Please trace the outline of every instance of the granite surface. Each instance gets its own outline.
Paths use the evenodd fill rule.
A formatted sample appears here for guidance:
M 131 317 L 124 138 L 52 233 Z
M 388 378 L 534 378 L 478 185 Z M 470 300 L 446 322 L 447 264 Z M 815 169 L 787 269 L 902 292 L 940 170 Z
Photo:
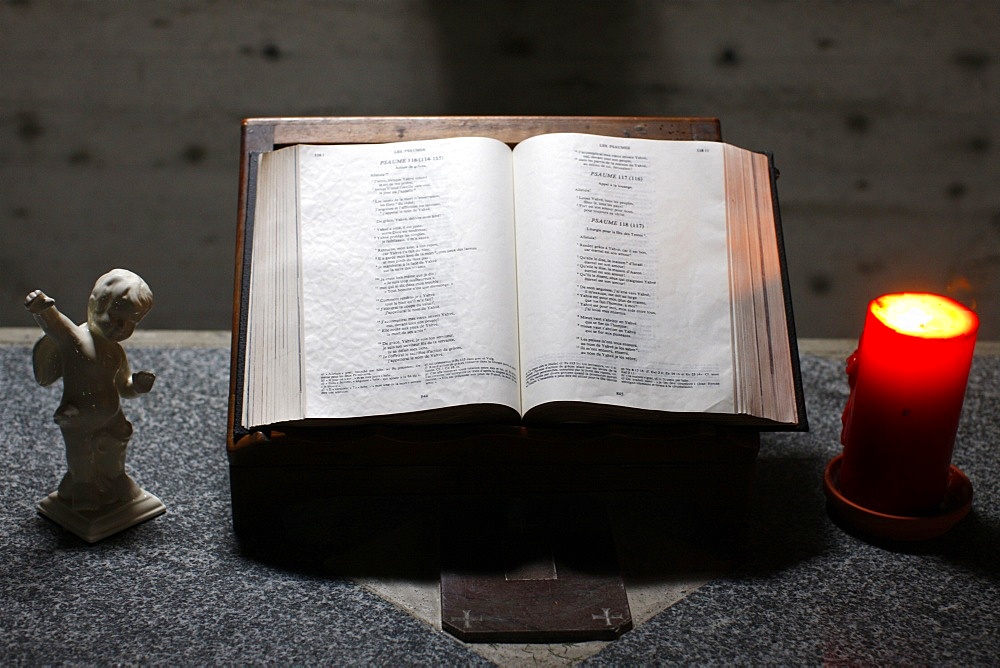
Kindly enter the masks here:
M 0 418 L 7 432 L 0 447 L 0 660 L 16 664 L 133 664 L 474 665 L 488 663 L 479 653 L 383 600 L 344 575 L 264 558 L 248 551 L 232 533 L 224 439 L 229 354 L 224 348 L 130 350 L 134 369 L 151 368 L 159 375 L 153 393 L 126 403 L 126 413 L 135 426 L 127 467 L 139 483 L 167 503 L 168 514 L 90 546 L 37 514 L 35 504 L 56 487 L 65 467 L 61 436 L 51 420 L 59 390 L 37 387 L 31 379 L 29 347 L 0 345 Z M 763 440 L 746 537 L 740 556 L 726 572 L 584 661 L 595 665 L 702 664 L 899 664 L 982 665 L 1000 663 L 1000 437 L 1000 357 L 987 356 L 975 360 L 954 460 L 976 486 L 972 513 L 942 538 L 908 546 L 871 544 L 846 532 L 828 520 L 821 485 L 823 466 L 838 452 L 839 416 L 847 393 L 840 362 L 805 355 L 802 362 L 812 431 L 804 434 L 767 434 Z

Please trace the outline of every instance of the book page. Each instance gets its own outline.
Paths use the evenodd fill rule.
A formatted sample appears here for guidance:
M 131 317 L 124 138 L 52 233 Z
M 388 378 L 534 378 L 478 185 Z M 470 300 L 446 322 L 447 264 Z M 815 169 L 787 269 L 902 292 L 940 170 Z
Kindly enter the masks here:
M 731 265 L 731 284 L 734 331 L 737 410 L 788 424 L 801 423 L 792 346 L 785 302 L 781 255 L 769 161 L 767 156 L 727 145 L 724 148 Z
M 505 144 L 491 139 L 460 138 L 375 145 L 299 147 L 301 251 L 306 401 L 305 417 L 330 418 L 384 415 L 479 403 L 503 404 L 519 411 L 511 152 Z
M 565 134 L 536 136 L 523 142 L 515 149 L 515 173 L 519 298 L 525 412 L 545 402 L 578 401 L 674 412 L 732 412 L 734 407 L 731 330 L 722 143 L 654 141 Z
M 257 177 L 255 204 L 252 210 L 252 247 L 253 269 L 250 274 L 247 308 L 247 329 L 242 424 L 249 426 L 261 425 L 301 414 L 301 358 L 299 326 L 301 318 L 299 310 L 298 243 L 296 231 L 297 205 L 295 198 L 295 157 L 293 152 L 278 151 L 261 155 Z

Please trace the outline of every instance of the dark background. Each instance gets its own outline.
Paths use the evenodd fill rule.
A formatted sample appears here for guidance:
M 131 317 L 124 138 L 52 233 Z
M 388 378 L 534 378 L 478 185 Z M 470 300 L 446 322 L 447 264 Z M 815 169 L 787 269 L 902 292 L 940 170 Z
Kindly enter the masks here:
M 996 37 L 1000 5 L 992 0 L 962 2 L 777 0 L 764 2 L 519 1 L 451 2 L 446 0 L 283 2 L 91 2 L 7 0 L 0 8 L 0 327 L 32 327 L 20 303 L 29 289 L 44 288 L 72 318 L 82 319 L 92 281 L 112 266 L 131 267 L 151 283 L 157 302 L 143 328 L 228 329 L 230 322 L 240 119 L 276 115 L 595 114 L 713 116 L 721 118 L 724 140 L 749 148 L 773 151 L 781 174 L 780 195 L 799 334 L 808 337 L 857 337 L 867 301 L 887 291 L 927 289 L 949 294 L 979 309 L 983 322 L 980 339 L 1000 339 L 1000 58 Z

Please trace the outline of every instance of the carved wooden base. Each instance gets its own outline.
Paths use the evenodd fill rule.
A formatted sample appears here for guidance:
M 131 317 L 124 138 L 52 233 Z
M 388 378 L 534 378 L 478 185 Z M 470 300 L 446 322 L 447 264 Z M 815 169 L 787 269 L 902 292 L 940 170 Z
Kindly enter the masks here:
M 37 504 L 39 512 L 87 542 L 93 543 L 164 513 L 167 509 L 160 499 L 143 490 L 141 495 L 129 503 L 91 511 L 77 511 L 73 509 L 59 497 L 57 492 L 53 492 Z

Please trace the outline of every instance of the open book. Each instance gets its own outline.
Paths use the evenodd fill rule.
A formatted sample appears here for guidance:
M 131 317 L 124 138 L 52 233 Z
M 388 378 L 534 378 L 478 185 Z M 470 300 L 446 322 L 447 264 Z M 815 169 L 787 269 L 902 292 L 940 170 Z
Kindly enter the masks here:
M 513 149 L 492 138 L 460 138 L 364 145 L 296 145 L 256 155 L 250 165 L 244 280 L 246 327 L 237 392 L 237 417 L 245 429 L 285 423 L 520 421 L 531 423 L 704 419 L 778 428 L 794 427 L 805 421 L 785 284 L 769 157 L 717 142 L 643 140 L 579 134 L 547 134 L 528 138 Z

